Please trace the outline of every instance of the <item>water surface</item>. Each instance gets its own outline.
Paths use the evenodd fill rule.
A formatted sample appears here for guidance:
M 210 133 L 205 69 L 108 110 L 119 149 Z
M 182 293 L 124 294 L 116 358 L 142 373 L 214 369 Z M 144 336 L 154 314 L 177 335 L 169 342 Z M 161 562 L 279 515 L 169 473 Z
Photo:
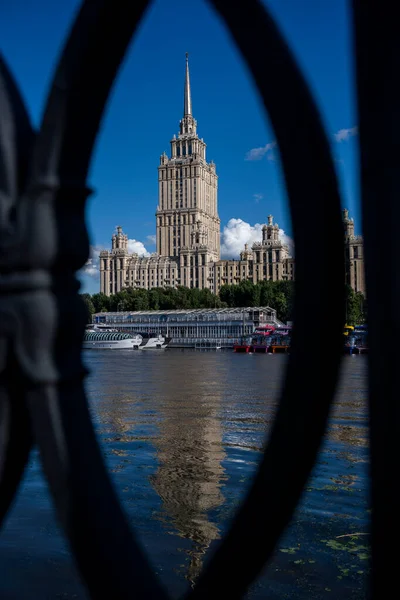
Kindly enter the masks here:
M 257 466 L 265 439 L 273 419 L 286 357 L 278 355 L 239 355 L 229 352 L 202 352 L 170 350 L 164 352 L 100 351 L 87 352 L 84 359 L 92 372 L 86 382 L 92 414 L 108 467 L 131 523 L 135 527 L 157 573 L 173 597 L 178 597 L 191 585 L 223 535 L 249 484 Z M 283 598 L 314 599 L 334 597 L 364 599 L 368 559 L 367 452 L 366 359 L 362 356 L 344 358 L 341 380 L 326 440 L 300 506 L 271 563 L 249 592 L 248 598 L 276 600 Z M 0 538 L 1 598 L 87 598 L 58 527 L 38 460 L 34 455 L 27 471 L 23 485 Z

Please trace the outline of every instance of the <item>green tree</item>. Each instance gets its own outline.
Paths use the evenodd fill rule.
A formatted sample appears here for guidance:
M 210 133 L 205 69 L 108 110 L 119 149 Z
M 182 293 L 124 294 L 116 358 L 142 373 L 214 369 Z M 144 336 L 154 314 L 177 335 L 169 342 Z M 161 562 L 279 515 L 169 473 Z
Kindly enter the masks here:
M 92 322 L 92 315 L 96 312 L 95 307 L 90 294 L 86 293 L 80 295 L 86 307 L 88 317 L 87 322 L 90 323 Z
M 98 293 L 91 296 L 91 299 L 95 309 L 95 312 L 105 312 L 109 311 L 110 303 L 110 297 L 107 296 L 103 293 Z
M 259 283 L 260 293 L 260 306 L 270 306 L 272 309 L 273 295 L 273 282 L 267 280 Z
M 207 288 L 200 290 L 199 299 L 200 308 L 220 308 L 222 304 L 220 297 L 214 294 Z
M 177 289 L 170 287 L 164 288 L 157 288 L 159 293 L 159 310 L 170 310 L 175 308 L 176 304 L 177 294 Z
M 236 301 L 236 306 L 241 307 L 248 307 L 259 306 L 260 302 L 260 287 L 248 280 L 243 280 L 236 286 L 237 290 Z
M 188 288 L 184 286 L 153 288 L 149 290 L 133 288 L 125 288 L 119 292 L 108 297 L 103 294 L 85 295 L 91 313 L 109 311 L 117 312 L 128 311 L 157 310 L 174 310 L 178 309 L 259 306 L 269 306 L 277 311 L 277 317 L 283 321 L 292 320 L 294 293 L 294 282 L 288 281 L 263 281 L 256 284 L 248 280 L 243 280 L 237 285 L 222 285 L 219 295 L 215 295 L 208 289 Z M 353 304 L 363 305 L 358 295 Z
M 274 292 L 277 296 L 276 300 L 273 296 L 272 302 L 276 304 L 272 306 L 277 310 L 277 317 L 285 322 L 293 320 L 294 299 L 294 295 L 295 285 L 293 281 L 285 281 L 280 281 L 273 282 L 273 287 Z M 284 294 L 283 295 L 285 299 L 285 303 L 283 304 L 280 294 Z
M 351 286 L 346 285 L 345 291 L 346 313 L 346 320 L 347 324 L 352 325 L 356 325 L 364 322 L 364 315 L 363 310 L 364 298 L 363 294 L 359 292 L 355 293 Z
M 237 307 L 237 295 L 236 290 L 237 286 L 233 285 L 224 284 L 220 289 L 219 293 L 219 297 L 222 302 L 226 303 L 228 307 Z
M 270 307 L 275 309 L 277 314 L 277 318 L 285 323 L 288 319 L 288 307 L 287 298 L 284 293 L 278 289 L 275 289 L 274 292 L 273 300 Z
M 109 305 L 110 311 L 115 312 L 122 312 L 131 310 L 130 306 L 132 301 L 132 295 L 128 289 L 124 289 L 119 292 L 110 296 Z
M 159 310 L 160 308 L 160 293 L 159 288 L 153 288 L 148 291 L 148 299 L 149 309 L 152 310 Z

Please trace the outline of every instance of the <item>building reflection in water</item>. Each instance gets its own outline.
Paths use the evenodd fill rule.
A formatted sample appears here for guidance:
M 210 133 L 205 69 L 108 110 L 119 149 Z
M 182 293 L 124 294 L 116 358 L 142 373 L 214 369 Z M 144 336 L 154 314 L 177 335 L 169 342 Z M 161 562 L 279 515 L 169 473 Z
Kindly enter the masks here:
M 224 469 L 221 463 L 225 456 L 222 444 L 222 431 L 220 417 L 220 398 L 208 383 L 204 383 L 204 373 L 194 370 L 190 373 L 186 373 L 184 379 L 180 375 L 178 387 L 175 378 L 158 372 L 157 376 L 163 388 L 160 394 L 159 419 L 159 436 L 154 440 L 159 464 L 157 472 L 149 478 L 152 485 L 162 500 L 162 512 L 158 517 L 168 524 L 172 524 L 180 536 L 191 541 L 191 548 L 187 553 L 189 557 L 189 564 L 185 577 L 193 585 L 201 570 L 205 554 L 212 541 L 220 538 L 218 525 L 210 519 L 210 511 L 222 505 L 225 499 L 221 492 L 221 486 L 224 479 Z
M 215 390 L 221 387 L 209 378 L 205 378 L 197 360 L 187 361 L 186 372 L 182 375 L 178 354 L 171 352 L 171 355 L 136 357 L 134 362 L 122 355 L 118 361 L 111 359 L 97 367 L 102 372 L 101 385 L 93 379 L 88 391 L 93 399 L 92 412 L 103 441 L 103 449 L 108 459 L 109 468 L 112 472 L 119 471 L 136 460 L 131 454 L 132 442 L 149 442 L 156 455 L 154 459 L 155 473 L 149 477 L 150 484 L 161 500 L 161 508 L 155 516 L 164 523 L 168 530 L 186 540 L 182 545 L 189 558 L 189 564 L 186 568 L 185 578 L 193 583 L 201 571 L 205 554 L 211 543 L 220 537 L 219 526 L 211 520 L 210 512 L 223 504 L 225 500 L 221 492 L 221 487 L 225 478 L 222 463 L 225 457 L 222 442 L 221 411 L 221 395 Z M 134 478 L 136 471 L 129 470 L 129 476 Z
M 111 434 L 114 439 L 119 439 L 124 442 L 125 435 L 132 430 L 132 428 L 137 421 L 136 406 L 132 393 L 128 393 L 123 386 L 118 385 L 114 382 L 109 384 L 105 381 L 102 387 L 101 394 L 97 393 L 93 401 L 92 413 L 95 421 L 99 424 L 102 435 Z

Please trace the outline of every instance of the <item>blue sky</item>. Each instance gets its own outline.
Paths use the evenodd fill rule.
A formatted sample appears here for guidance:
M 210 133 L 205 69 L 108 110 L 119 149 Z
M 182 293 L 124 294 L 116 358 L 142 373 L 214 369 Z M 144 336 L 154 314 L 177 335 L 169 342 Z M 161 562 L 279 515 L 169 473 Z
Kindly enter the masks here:
M 93 247 L 108 247 L 115 225 L 122 225 L 131 240 L 131 248 L 154 252 L 155 214 L 157 203 L 157 169 L 160 153 L 169 150 L 169 141 L 177 130 L 182 113 L 185 52 L 189 52 L 193 107 L 199 134 L 207 142 L 207 157 L 216 162 L 219 179 L 219 208 L 224 253 L 232 258 L 245 240 L 257 238 L 259 227 L 271 212 L 285 233 L 290 236 L 290 222 L 284 186 L 276 153 L 266 150 L 274 141 L 274 136 L 243 62 L 222 24 L 204 0 L 156 0 L 147 14 L 130 48 L 112 92 L 102 124 L 91 166 L 89 184 L 95 191 L 88 204 L 87 219 Z M 342 189 L 343 201 L 356 219 L 356 233 L 360 232 L 358 203 L 356 114 L 348 2 L 344 0 L 270 0 L 266 2 L 294 51 L 315 96 L 330 138 Z M 64 40 L 80 2 L 76 0 L 15 0 L 8 2 L 0 0 L 0 31 L 1 49 L 20 86 L 34 124 L 38 125 L 51 76 Z M 94 261 L 83 278 L 84 291 L 97 292 L 99 286 Z

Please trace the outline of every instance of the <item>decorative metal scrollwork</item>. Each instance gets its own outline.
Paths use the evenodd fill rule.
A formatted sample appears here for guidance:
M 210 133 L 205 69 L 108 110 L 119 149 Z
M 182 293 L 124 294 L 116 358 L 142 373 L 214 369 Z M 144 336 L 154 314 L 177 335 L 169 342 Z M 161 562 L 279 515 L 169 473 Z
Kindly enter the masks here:
M 89 248 L 84 216 L 87 171 L 103 110 L 111 87 L 130 40 L 149 3 L 145 0 L 128 3 L 124 0 L 84 0 L 58 64 L 39 131 L 34 132 L 15 84 L 3 60 L 0 75 L 0 509 L 3 519 L 16 493 L 32 444 L 37 443 L 59 518 L 84 581 L 92 598 L 113 597 L 164 598 L 168 597 L 152 570 L 125 518 L 104 466 L 91 422 L 82 383 L 85 374 L 80 358 L 85 319 L 84 308 L 79 298 L 75 272 L 85 264 Z M 318 454 L 338 376 L 344 319 L 344 261 L 340 198 L 329 146 L 315 104 L 294 59 L 266 8 L 258 0 L 248 0 L 245 4 L 223 0 L 209 0 L 230 31 L 248 65 L 273 126 L 278 141 L 289 198 L 296 249 L 296 300 L 292 349 L 276 418 L 257 476 L 228 533 L 189 596 L 193 598 L 240 598 L 268 560 L 294 511 Z M 323 335 L 327 296 L 335 310 L 330 313 L 330 344 L 310 362 L 303 344 L 309 330 L 309 315 L 313 314 L 313 329 L 317 338 Z M 307 240 L 310 214 L 315 222 L 315 245 L 330 251 L 314 253 Z M 308 292 L 311 279 L 318 283 L 311 297 Z M 366 282 L 374 286 L 374 274 Z
M 390 596 L 397 582 L 398 553 L 393 544 L 400 532 L 398 513 L 399 499 L 395 475 L 399 462 L 400 413 L 399 408 L 397 371 L 399 362 L 398 338 L 400 293 L 398 261 L 400 255 L 398 228 L 400 220 L 399 190 L 400 182 L 399 174 L 400 156 L 399 146 L 400 102 L 397 74 L 400 67 L 400 47 L 396 22 L 391 4 L 385 1 L 378 6 L 369 1 L 352 0 L 355 38 L 355 50 L 359 121 L 361 194 L 368 302 L 370 447 L 371 499 L 372 517 L 371 540 L 372 560 L 370 597 L 377 599 Z M 384 237 L 382 230 L 383 221 L 385 225 Z

